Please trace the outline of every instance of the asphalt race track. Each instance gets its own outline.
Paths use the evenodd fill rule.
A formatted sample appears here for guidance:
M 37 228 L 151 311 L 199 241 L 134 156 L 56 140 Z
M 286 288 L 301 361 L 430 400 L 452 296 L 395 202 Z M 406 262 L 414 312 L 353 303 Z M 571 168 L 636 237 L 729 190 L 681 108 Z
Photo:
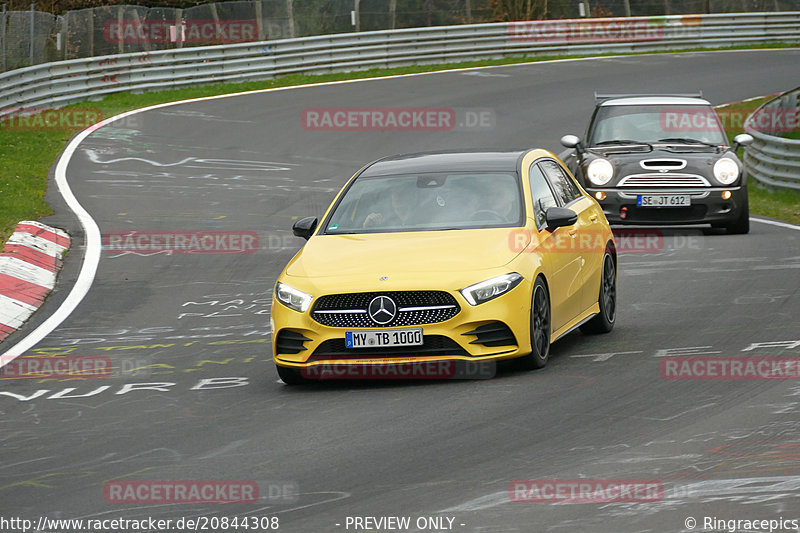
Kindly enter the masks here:
M 260 246 L 253 254 L 102 253 L 94 284 L 75 312 L 27 354 L 108 357 L 116 371 L 107 379 L 46 381 L 0 380 L 0 517 L 114 519 L 277 516 L 281 532 L 392 531 L 389 523 L 355 522 L 355 517 L 411 517 L 408 531 L 521 532 L 703 532 L 704 519 L 800 519 L 800 384 L 796 381 L 672 381 L 661 377 L 660 360 L 669 355 L 800 356 L 800 230 L 753 221 L 750 235 L 733 236 L 697 229 L 667 230 L 656 248 L 620 255 L 617 329 L 605 336 L 570 335 L 554 345 L 547 369 L 528 373 L 507 371 L 483 381 L 335 383 L 294 389 L 280 383 L 270 358 L 268 312 L 275 277 L 303 242 L 289 230 L 295 218 L 322 214 L 335 190 L 366 162 L 393 153 L 446 149 L 545 147 L 560 153 L 559 136 L 583 133 L 594 105 L 593 92 L 702 92 L 714 105 L 786 90 L 798 85 L 800 50 L 634 56 L 509 66 L 285 90 L 181 104 L 140 113 L 95 131 L 78 146 L 66 170 L 71 189 L 105 234 L 130 230 L 256 232 Z M 455 109 L 460 125 L 451 131 L 310 131 L 300 121 L 304 109 L 402 107 Z M 116 503 L 103 489 L 116 480 L 248 480 L 259 484 L 259 501 L 245 504 Z M 581 480 L 653 480 L 664 489 L 657 501 L 559 504 L 510 501 L 509 485 L 516 480 Z M 59 214 L 46 222 L 67 228 L 75 237 L 57 291 L 27 326 L 3 343 L 3 352 L 19 342 L 60 305 L 77 276 L 84 256 L 78 222 L 51 186 L 49 200 Z M 489 120 L 471 128 L 475 115 Z

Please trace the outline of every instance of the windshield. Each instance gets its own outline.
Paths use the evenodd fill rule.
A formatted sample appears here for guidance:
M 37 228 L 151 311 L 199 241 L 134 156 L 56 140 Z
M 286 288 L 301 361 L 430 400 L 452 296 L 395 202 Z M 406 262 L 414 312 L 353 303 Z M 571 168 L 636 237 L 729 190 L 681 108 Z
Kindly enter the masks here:
M 640 105 L 611 105 L 598 108 L 593 122 L 592 129 L 589 133 L 588 146 L 593 146 L 612 143 L 616 141 L 625 141 L 649 143 L 673 143 L 684 142 L 690 144 L 694 142 L 718 145 L 726 144 L 726 138 L 717 115 L 713 108 L 706 106 Z
M 357 178 L 346 191 L 335 207 L 327 222 L 325 230 L 327 234 L 409 231 L 515 226 L 522 225 L 523 212 L 521 199 L 522 193 L 517 176 L 512 173 L 431 173 L 422 175 L 404 175 L 381 177 Z

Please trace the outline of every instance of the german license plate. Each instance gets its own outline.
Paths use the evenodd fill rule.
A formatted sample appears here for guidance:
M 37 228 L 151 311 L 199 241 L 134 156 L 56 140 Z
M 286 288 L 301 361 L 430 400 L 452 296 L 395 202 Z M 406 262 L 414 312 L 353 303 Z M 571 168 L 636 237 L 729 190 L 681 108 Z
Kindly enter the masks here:
M 366 348 L 423 345 L 423 339 L 422 328 L 413 328 L 409 329 L 378 330 L 368 331 L 347 331 L 345 339 L 347 348 Z
M 683 207 L 690 206 L 691 204 L 690 196 L 686 195 L 637 195 L 637 206 L 644 207 Z

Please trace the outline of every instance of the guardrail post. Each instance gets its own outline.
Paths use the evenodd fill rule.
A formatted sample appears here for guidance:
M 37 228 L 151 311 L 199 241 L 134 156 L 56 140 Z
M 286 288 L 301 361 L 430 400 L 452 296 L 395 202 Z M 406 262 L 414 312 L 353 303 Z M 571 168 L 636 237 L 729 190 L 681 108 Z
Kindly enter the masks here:
M 5 72 L 7 64 L 6 61 L 6 38 L 7 16 L 6 12 L 7 8 L 6 4 L 2 4 L 2 13 L 0 31 L 0 39 L 2 42 L 2 49 L 0 49 L 0 55 L 2 55 L 2 71 Z
M 120 5 L 117 8 L 117 21 L 120 28 L 124 28 L 123 21 L 124 11 L 124 7 Z M 121 53 L 125 53 L 124 44 L 125 39 L 120 38 L 118 44 L 118 53 L 123 54 Z M 146 42 L 150 39 L 145 39 Z
M 69 42 L 69 17 L 70 16 L 66 15 L 61 18 L 63 23 L 61 28 L 61 32 L 63 36 L 61 41 L 62 45 L 62 52 L 61 56 L 63 60 L 68 58 Z
M 174 23 L 176 34 L 182 36 L 182 27 L 185 26 L 185 23 L 183 15 L 183 9 L 177 8 L 175 11 Z M 177 49 L 183 48 L 184 40 L 183 38 L 178 38 L 176 43 L 174 45 Z
M 94 56 L 94 21 L 95 19 L 94 14 L 95 12 L 93 7 L 87 11 L 87 15 L 88 21 L 87 20 L 86 30 L 88 35 L 89 51 L 90 49 L 89 57 Z
M 30 3 L 30 36 L 29 51 L 30 65 L 34 65 L 34 55 L 35 47 L 34 49 L 35 27 L 35 3 Z
M 262 0 L 254 0 L 255 14 L 256 23 L 257 27 L 257 40 L 261 41 L 265 40 L 266 35 L 265 33 L 263 15 L 263 9 Z
M 288 21 L 289 29 L 290 33 L 289 38 L 295 38 L 296 34 L 295 29 L 293 7 L 293 0 L 286 0 Z

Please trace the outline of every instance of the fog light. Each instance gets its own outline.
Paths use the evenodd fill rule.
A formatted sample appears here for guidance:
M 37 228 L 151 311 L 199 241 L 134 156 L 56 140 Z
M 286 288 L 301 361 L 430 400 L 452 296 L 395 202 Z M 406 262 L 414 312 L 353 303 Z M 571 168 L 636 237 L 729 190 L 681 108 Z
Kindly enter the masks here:
M 723 191 L 721 196 L 723 200 L 727 200 L 731 198 L 732 194 L 732 192 L 728 190 L 724 190 L 726 191 Z
M 626 207 L 622 207 L 620 211 L 620 218 L 622 219 L 626 219 L 627 217 L 628 212 L 628 208 Z
M 607 196 L 605 192 L 601 191 L 597 191 L 595 194 L 595 198 L 600 201 L 604 200 Z

